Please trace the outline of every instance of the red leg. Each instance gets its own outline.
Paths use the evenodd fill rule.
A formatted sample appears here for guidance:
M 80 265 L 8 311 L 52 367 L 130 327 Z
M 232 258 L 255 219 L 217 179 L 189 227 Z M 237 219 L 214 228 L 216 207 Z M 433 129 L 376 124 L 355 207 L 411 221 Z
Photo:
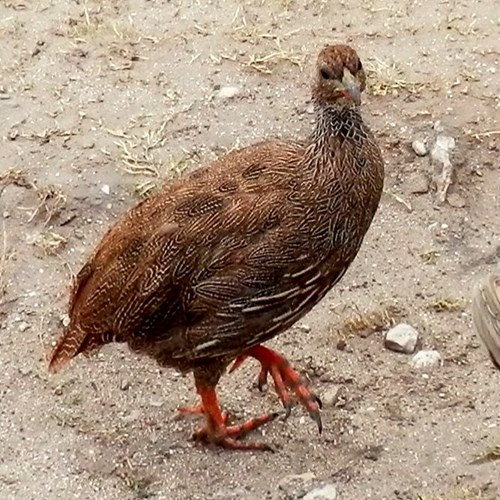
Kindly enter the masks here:
M 236 359 L 231 368 L 230 372 L 234 371 L 248 356 L 252 357 L 259 361 L 261 365 L 261 369 L 258 379 L 258 386 L 261 391 L 266 382 L 269 373 L 273 379 L 276 391 L 282 402 L 286 410 L 285 418 L 289 417 L 292 407 L 292 403 L 289 390 L 293 391 L 301 403 L 307 410 L 312 419 L 316 422 L 320 433 L 322 430 L 322 425 L 320 413 L 321 403 L 318 397 L 311 393 L 307 387 L 305 380 L 296 372 L 285 358 L 274 351 L 261 345 L 259 345 L 250 349 Z
M 213 443 L 228 449 L 239 450 L 264 450 L 273 451 L 269 445 L 261 442 L 242 442 L 239 439 L 251 431 L 275 419 L 277 414 L 264 415 L 259 417 L 254 418 L 240 425 L 226 426 L 227 417 L 222 414 L 217 398 L 215 388 L 202 386 L 197 382 L 197 391 L 201 398 L 203 410 L 206 418 L 206 425 L 202 428 L 194 433 L 193 438 L 194 440 Z

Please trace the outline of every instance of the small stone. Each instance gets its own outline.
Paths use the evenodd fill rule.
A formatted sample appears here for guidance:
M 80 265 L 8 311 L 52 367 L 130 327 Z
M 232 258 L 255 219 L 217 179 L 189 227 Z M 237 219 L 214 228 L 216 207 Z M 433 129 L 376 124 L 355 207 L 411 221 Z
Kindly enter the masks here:
M 31 374 L 32 372 L 32 371 L 31 367 L 19 367 L 19 373 L 24 376 L 27 376 Z
M 442 135 L 438 135 L 436 139 L 435 143 L 430 151 L 431 158 L 433 162 L 444 165 L 449 163 L 450 161 L 449 157 L 450 153 L 454 148 L 456 143 L 454 138 L 450 136 Z
M 105 184 L 101 186 L 101 190 L 104 194 L 109 195 L 110 193 L 110 186 L 106 184 Z
M 25 332 L 26 330 L 30 328 L 30 326 L 29 324 L 25 322 L 21 322 L 18 326 L 18 330 L 21 332 Z
M 3 214 L 3 218 L 7 219 L 8 218 L 10 217 L 10 212 L 6 211 L 4 211 Z
M 306 108 L 306 113 L 309 114 L 314 114 L 315 112 L 315 106 L 313 102 L 310 102 Z
M 325 409 L 326 407 L 345 406 L 345 401 L 346 391 L 344 386 L 333 386 L 325 391 L 321 396 L 321 400 Z
M 444 128 L 440 120 L 438 120 L 434 123 L 433 128 L 437 133 L 441 133 L 444 132 Z
M 418 332 L 411 326 L 405 323 L 401 323 L 390 329 L 387 333 L 385 339 L 385 348 L 398 352 L 409 354 L 413 353 L 416 347 L 419 337 Z
M 303 500 L 335 500 L 337 497 L 337 489 L 335 485 L 331 484 L 326 484 L 326 485 L 316 488 L 307 493 L 303 498 Z
M 62 323 L 64 327 L 68 327 L 70 323 L 70 319 L 68 314 L 65 314 L 60 317 L 61 323 Z
M 309 333 L 311 331 L 311 327 L 307 324 L 303 323 L 298 326 L 301 331 L 305 333 Z
M 464 208 L 466 204 L 465 200 L 460 194 L 456 193 L 451 193 L 447 195 L 447 200 L 450 206 L 457 208 Z
M 337 350 L 342 351 L 344 351 L 345 350 L 347 346 L 347 341 L 346 343 L 345 339 L 339 339 L 339 340 L 336 345 Z
M 419 369 L 436 366 L 441 363 L 441 356 L 439 352 L 435 350 L 422 350 L 417 353 L 411 358 L 410 363 L 413 367 Z
M 423 141 L 417 139 L 412 142 L 412 148 L 416 155 L 421 157 L 425 156 L 428 152 L 426 145 Z
M 232 86 L 226 86 L 228 87 L 223 87 L 218 91 L 217 96 L 219 98 L 224 100 L 228 99 L 232 99 L 240 94 L 240 90 L 238 87 Z
M 278 482 L 278 489 L 284 492 L 288 497 L 293 498 L 298 498 L 305 493 L 306 490 L 304 488 L 313 481 L 316 477 L 314 473 L 310 472 L 299 474 L 291 474 L 284 477 Z
M 95 147 L 95 143 L 93 140 L 86 138 L 82 138 L 80 142 L 80 145 L 82 149 L 92 149 Z
M 120 385 L 120 389 L 123 391 L 125 391 L 129 389 L 131 385 L 130 381 L 126 380 L 122 380 L 121 384 Z

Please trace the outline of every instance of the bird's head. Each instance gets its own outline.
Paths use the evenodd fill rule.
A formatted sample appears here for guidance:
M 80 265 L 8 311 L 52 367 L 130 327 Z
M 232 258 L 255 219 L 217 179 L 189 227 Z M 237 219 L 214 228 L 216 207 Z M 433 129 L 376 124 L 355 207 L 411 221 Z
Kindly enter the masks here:
M 349 107 L 358 106 L 361 101 L 361 92 L 365 89 L 366 77 L 361 62 L 356 52 L 350 46 L 339 44 L 325 46 L 318 56 L 316 68 L 316 74 L 313 89 L 313 100 L 319 104 L 328 105 L 335 105 L 341 107 Z

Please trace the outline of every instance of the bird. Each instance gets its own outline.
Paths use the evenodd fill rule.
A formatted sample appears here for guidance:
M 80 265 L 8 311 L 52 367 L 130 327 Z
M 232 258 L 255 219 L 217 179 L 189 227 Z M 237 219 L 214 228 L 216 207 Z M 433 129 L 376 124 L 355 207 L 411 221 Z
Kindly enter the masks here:
M 48 370 L 54 374 L 80 353 L 88 354 L 111 342 L 127 343 L 131 351 L 152 357 L 159 365 L 192 374 L 200 403 L 190 408 L 179 408 L 180 413 L 204 416 L 204 423 L 191 437 L 200 444 L 234 450 L 273 450 L 266 442 L 245 440 L 247 433 L 277 418 L 278 412 L 258 416 L 241 424 L 229 425 L 227 413 L 222 412 L 215 388 L 224 372 L 236 369 L 247 357 L 259 361 L 258 385 L 262 388 L 270 375 L 288 417 L 295 399 L 302 404 L 322 432 L 321 403 L 300 374 L 284 356 L 262 344 L 290 328 L 320 301 L 346 273 L 357 254 L 378 208 L 384 183 L 384 163 L 380 147 L 360 114 L 361 95 L 366 85 L 366 74 L 357 52 L 349 45 L 335 44 L 322 47 L 314 68 L 311 93 L 315 116 L 312 129 L 307 139 L 268 139 L 228 153 L 208 164 L 165 183 L 159 191 L 129 209 L 106 233 L 72 282 L 68 309 L 69 321 L 49 356 Z
M 480 340 L 485 348 L 494 366 L 500 371 L 500 270 L 489 274 L 479 286 L 475 292 L 472 303 L 472 314 L 474 329 L 477 336 Z

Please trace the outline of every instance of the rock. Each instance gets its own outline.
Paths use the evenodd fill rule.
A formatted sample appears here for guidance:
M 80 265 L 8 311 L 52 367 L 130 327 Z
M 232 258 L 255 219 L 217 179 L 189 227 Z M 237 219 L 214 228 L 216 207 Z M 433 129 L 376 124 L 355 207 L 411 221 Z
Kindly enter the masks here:
M 233 86 L 226 86 L 228 87 L 223 87 L 218 91 L 217 96 L 219 98 L 223 100 L 231 99 L 239 95 L 241 90 L 237 87 Z
M 68 314 L 63 314 L 62 316 L 61 314 L 60 320 L 62 324 L 64 327 L 68 327 L 70 323 L 70 319 Z
M 437 133 L 441 133 L 444 132 L 444 128 L 440 120 L 438 120 L 434 123 L 433 128 Z
M 460 194 L 456 193 L 449 193 L 447 197 L 447 202 L 448 202 L 450 206 L 457 208 L 464 208 L 466 204 L 465 200 Z
M 416 155 L 421 157 L 426 155 L 428 152 L 426 145 L 423 141 L 417 139 L 412 142 L 412 148 Z
M 430 155 L 433 162 L 440 163 L 438 164 L 444 165 L 448 164 L 450 161 L 449 153 L 455 148 L 455 140 L 453 137 L 445 135 L 438 135 L 434 144 L 430 151 Z
M 311 332 L 311 328 L 308 324 L 302 323 L 303 324 L 299 324 L 298 327 L 302 332 L 307 333 Z
M 80 140 L 80 145 L 82 149 L 93 149 L 95 146 L 95 142 L 92 140 L 88 138 L 82 138 L 81 142 Z
M 422 350 L 417 353 L 411 358 L 410 363 L 413 367 L 419 369 L 436 366 L 441 363 L 441 356 L 439 352 L 435 350 Z
M 303 495 L 303 500 L 335 500 L 337 497 L 337 489 L 335 485 L 331 484 L 327 484 L 320 487 L 315 488 L 309 492 L 304 496 Z
M 307 114 L 314 114 L 315 112 L 315 105 L 312 101 L 311 103 L 309 103 L 305 110 Z
M 321 396 L 321 400 L 325 409 L 326 407 L 345 406 L 345 401 L 346 391 L 344 386 L 333 386 L 325 391 Z
M 418 332 L 411 326 L 405 323 L 401 323 L 390 329 L 387 333 L 385 339 L 385 348 L 398 352 L 409 354 L 413 353 L 416 347 L 419 337 Z
M 347 341 L 346 343 L 345 339 L 339 339 L 336 345 L 337 350 L 342 351 L 344 351 L 345 350 L 347 346 Z
M 104 184 L 101 186 L 101 190 L 104 194 L 109 195 L 110 193 L 110 186 L 106 184 Z
M 21 322 L 18 326 L 18 330 L 22 333 L 26 331 L 26 330 L 30 328 L 30 326 L 29 324 L 25 322 Z
M 129 389 L 131 385 L 130 381 L 126 380 L 122 380 L 120 384 L 120 389 L 123 391 L 125 391 Z
M 278 489 L 284 492 L 287 498 L 300 498 L 307 490 L 305 489 L 307 485 L 311 483 L 316 477 L 314 473 L 310 472 L 299 474 L 291 474 L 284 477 L 278 482 Z

